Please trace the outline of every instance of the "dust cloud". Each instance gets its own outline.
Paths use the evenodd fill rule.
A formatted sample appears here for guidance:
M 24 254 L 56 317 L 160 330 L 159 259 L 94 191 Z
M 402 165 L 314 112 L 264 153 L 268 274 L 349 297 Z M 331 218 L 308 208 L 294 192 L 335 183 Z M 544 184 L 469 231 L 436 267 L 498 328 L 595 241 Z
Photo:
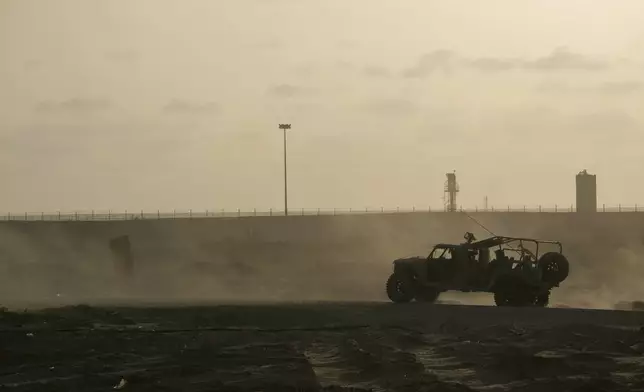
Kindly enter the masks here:
M 413 214 L 177 220 L 114 222 L 24 223 L 7 223 L 0 226 L 2 252 L 0 290 L 4 304 L 50 304 L 120 302 L 266 302 L 335 301 L 387 301 L 383 285 L 391 271 L 391 263 L 395 258 L 427 254 L 433 244 L 440 242 L 461 242 L 464 231 L 472 231 L 481 239 L 488 234 L 463 213 Z M 644 230 L 635 213 L 601 214 L 589 217 L 571 214 L 480 213 L 475 218 L 496 234 L 560 240 L 571 263 L 571 275 L 560 287 L 553 290 L 551 305 L 592 308 L 613 308 L 617 302 L 644 299 L 644 291 L 638 281 L 644 270 L 640 262 L 644 249 L 642 242 Z M 135 263 L 133 276 L 128 277 L 118 275 L 108 244 L 109 239 L 124 234 L 129 234 Z M 441 295 L 441 301 L 448 303 L 493 304 L 489 294 L 450 293 Z

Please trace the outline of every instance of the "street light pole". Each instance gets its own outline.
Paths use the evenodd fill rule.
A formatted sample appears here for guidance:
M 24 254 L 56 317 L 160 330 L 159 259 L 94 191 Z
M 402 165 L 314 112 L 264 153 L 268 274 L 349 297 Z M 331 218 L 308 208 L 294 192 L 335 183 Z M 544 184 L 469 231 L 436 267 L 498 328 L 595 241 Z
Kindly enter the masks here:
M 279 124 L 279 129 L 283 129 L 283 137 L 284 169 L 284 206 L 285 216 L 288 216 L 288 197 L 287 174 L 287 146 L 286 131 L 291 129 L 291 124 Z

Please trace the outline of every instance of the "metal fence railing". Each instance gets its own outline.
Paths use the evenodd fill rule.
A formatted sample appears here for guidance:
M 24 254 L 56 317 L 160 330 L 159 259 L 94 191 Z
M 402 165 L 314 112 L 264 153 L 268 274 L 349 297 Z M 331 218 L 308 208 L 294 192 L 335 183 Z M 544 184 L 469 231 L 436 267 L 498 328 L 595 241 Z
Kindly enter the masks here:
M 188 210 L 160 211 L 88 211 L 66 212 L 37 212 L 7 213 L 0 215 L 0 221 L 112 221 L 135 220 L 175 219 L 229 218 L 262 216 L 285 216 L 284 210 L 273 209 L 265 210 L 254 209 L 250 210 L 220 210 Z M 356 214 L 375 214 L 420 213 L 434 212 L 447 213 L 444 208 L 435 209 L 430 207 L 392 208 L 380 207 L 376 208 L 312 208 L 289 209 L 289 216 L 341 215 Z M 515 206 L 479 208 L 467 208 L 459 207 L 458 211 L 472 213 L 480 212 L 531 213 L 567 213 L 576 211 L 573 205 L 563 206 L 555 205 L 553 206 Z M 598 212 L 644 212 L 637 204 L 629 206 L 616 205 L 610 206 L 603 205 L 598 208 Z

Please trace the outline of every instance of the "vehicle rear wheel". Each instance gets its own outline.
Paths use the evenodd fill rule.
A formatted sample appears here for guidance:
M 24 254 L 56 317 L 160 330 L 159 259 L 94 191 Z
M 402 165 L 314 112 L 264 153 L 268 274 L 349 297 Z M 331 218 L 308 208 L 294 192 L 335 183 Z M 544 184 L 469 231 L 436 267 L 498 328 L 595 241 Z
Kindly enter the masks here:
M 536 307 L 544 307 L 548 306 L 550 292 L 542 293 L 538 293 L 529 287 L 513 286 L 507 287 L 497 289 L 494 293 L 495 305 L 500 306 L 527 307 L 529 306 Z
M 533 302 L 535 306 L 543 307 L 547 307 L 549 303 L 549 298 L 550 294 L 548 291 L 547 293 L 539 294 L 536 295 Z
M 510 297 L 507 292 L 500 290 L 494 292 L 494 300 L 496 305 L 499 306 L 511 306 L 511 302 Z
M 401 303 L 410 302 L 414 297 L 412 284 L 407 280 L 395 274 L 391 274 L 387 281 L 386 286 L 386 291 L 389 298 L 392 302 L 397 303 Z
M 432 287 L 424 287 L 416 292 L 415 298 L 417 302 L 425 302 L 434 303 L 438 298 L 441 292 L 437 289 Z

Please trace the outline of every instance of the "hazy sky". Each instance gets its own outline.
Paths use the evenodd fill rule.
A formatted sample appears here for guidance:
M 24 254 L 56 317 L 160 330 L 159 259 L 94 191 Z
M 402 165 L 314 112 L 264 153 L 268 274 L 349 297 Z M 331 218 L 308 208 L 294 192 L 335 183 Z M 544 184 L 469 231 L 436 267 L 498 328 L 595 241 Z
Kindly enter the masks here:
M 403 1 L 299 0 L 113 0 L 0 1 L 0 174 L 2 181 L 1 210 L 14 211 L 113 209 L 257 209 L 281 208 L 283 200 L 282 141 L 278 121 L 294 124 L 289 137 L 289 195 L 292 208 L 431 206 L 441 209 L 445 172 L 456 170 L 461 189 L 458 202 L 466 206 L 481 205 L 486 194 L 491 205 L 570 205 L 574 200 L 574 175 L 584 168 L 598 175 L 600 203 L 644 204 L 644 2 L 640 0 L 591 1 L 583 0 L 407 0 Z

